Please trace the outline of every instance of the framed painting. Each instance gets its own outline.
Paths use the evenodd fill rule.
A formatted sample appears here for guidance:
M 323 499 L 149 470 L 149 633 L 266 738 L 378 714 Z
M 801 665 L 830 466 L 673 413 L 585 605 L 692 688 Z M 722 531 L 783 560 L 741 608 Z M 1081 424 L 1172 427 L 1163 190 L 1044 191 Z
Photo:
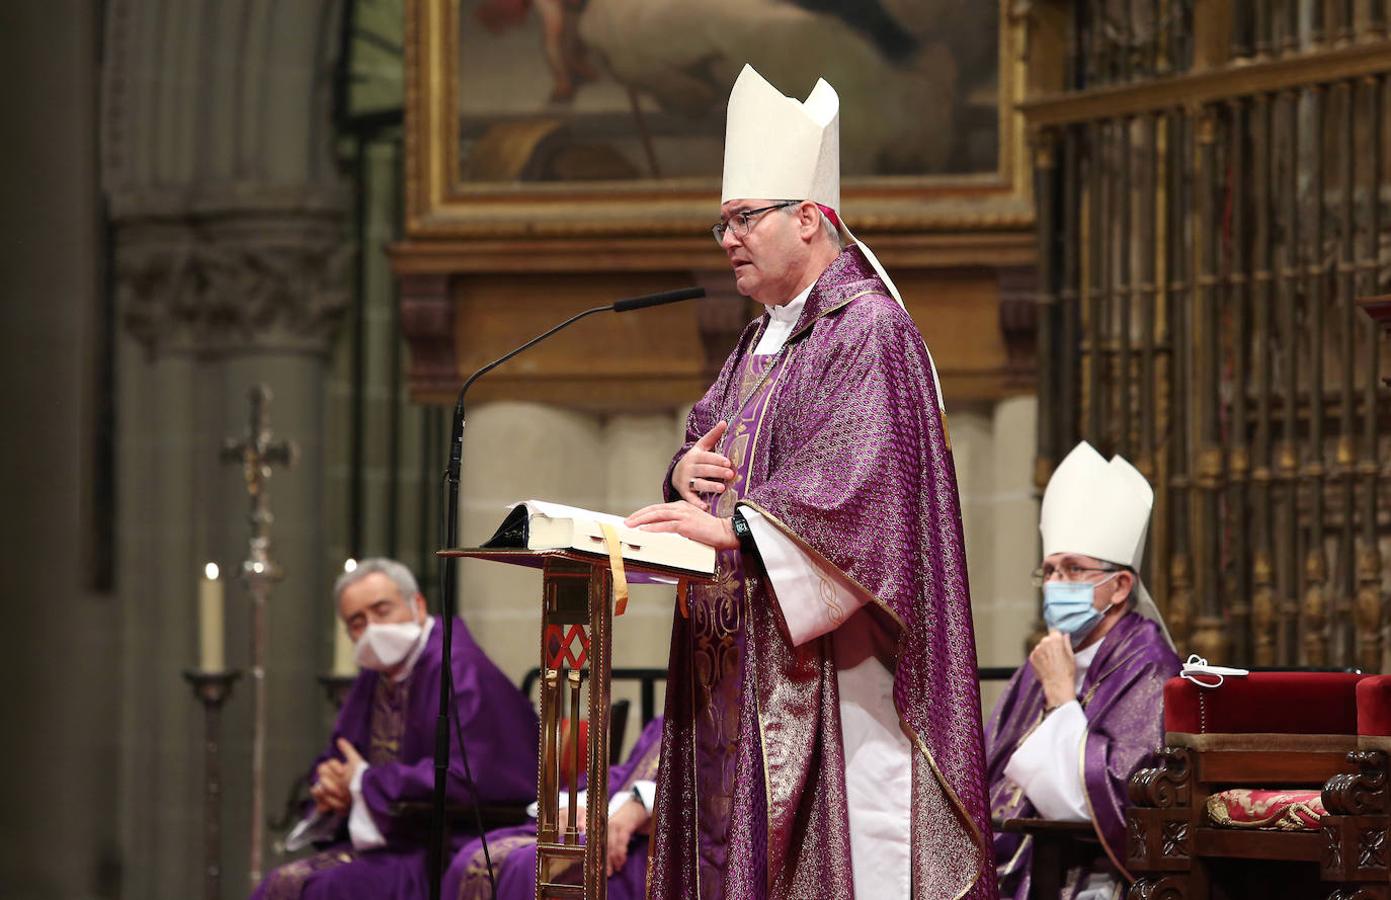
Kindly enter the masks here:
M 840 93 L 844 214 L 857 234 L 908 235 L 1028 231 L 1032 221 L 1028 168 L 1016 107 L 1024 82 L 1018 35 L 1006 14 L 1007 0 L 682 0 L 408 0 L 406 12 L 407 240 L 449 238 L 582 248 L 613 240 L 657 266 L 687 261 L 718 210 L 726 94 L 746 61 L 787 94 L 804 98 L 821 75 Z

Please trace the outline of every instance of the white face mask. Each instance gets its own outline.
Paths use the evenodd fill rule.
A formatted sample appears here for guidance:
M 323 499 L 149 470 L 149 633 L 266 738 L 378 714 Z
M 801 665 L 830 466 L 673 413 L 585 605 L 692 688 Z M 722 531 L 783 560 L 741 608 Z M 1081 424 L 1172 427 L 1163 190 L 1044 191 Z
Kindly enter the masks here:
M 355 645 L 356 662 L 363 668 L 383 672 L 393 669 L 404 661 L 419 642 L 424 629 L 420 623 L 412 621 L 401 623 L 369 623 Z

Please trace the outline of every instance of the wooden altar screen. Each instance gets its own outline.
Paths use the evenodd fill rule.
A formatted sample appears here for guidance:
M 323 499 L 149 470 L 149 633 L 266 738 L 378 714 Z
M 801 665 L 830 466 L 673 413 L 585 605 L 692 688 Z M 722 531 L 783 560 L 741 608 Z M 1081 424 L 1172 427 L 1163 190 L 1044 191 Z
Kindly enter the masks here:
M 1199 0 L 1161 3 L 1136 0 L 1060 0 L 1025 4 L 1035 89 L 1023 107 L 1033 141 L 1040 249 L 1039 338 L 1039 484 L 1079 437 L 1134 461 L 1158 492 L 1145 573 L 1180 647 L 1216 662 L 1381 668 L 1388 598 L 1384 580 L 1387 411 L 1377 328 L 1355 308 L 1357 296 L 1385 293 L 1386 81 L 1391 59 L 1385 0 Z

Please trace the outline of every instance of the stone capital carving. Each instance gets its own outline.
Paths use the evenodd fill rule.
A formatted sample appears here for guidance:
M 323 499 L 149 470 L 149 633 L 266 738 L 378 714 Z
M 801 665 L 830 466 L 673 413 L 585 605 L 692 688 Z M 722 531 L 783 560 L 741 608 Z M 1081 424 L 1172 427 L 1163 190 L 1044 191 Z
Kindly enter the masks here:
M 118 311 L 123 325 L 153 354 L 185 352 L 217 355 L 250 351 L 326 354 L 351 301 L 351 274 L 356 249 L 344 236 L 340 209 L 242 206 L 129 215 L 116 221 L 116 278 Z

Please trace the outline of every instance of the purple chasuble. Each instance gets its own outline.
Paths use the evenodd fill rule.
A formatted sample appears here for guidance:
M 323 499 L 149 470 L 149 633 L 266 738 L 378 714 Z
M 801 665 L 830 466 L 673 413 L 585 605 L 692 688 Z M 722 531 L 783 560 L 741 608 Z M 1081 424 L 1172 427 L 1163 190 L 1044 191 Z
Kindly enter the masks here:
M 487 839 L 498 889 L 497 900 L 534 900 L 536 884 L 536 826 L 534 822 L 490 832 Z M 492 894 L 481 841 L 475 839 L 464 846 L 454 858 L 443 881 L 442 896 L 445 900 L 491 900 Z M 610 769 L 609 780 L 611 797 L 630 791 L 636 781 L 655 781 L 659 766 L 662 719 L 660 715 L 647 725 L 624 762 Z M 646 881 L 648 837 L 639 833 L 631 842 L 627 860 L 622 869 L 608 879 L 608 895 L 611 900 L 640 900 L 644 895 Z
M 331 757 L 341 758 L 335 746 L 339 737 L 350 741 L 369 765 L 362 779 L 363 799 L 387 846 L 363 851 L 353 850 L 344 823 L 335 843 L 310 856 L 291 862 L 269 873 L 252 895 L 253 900 L 359 900 L 424 900 L 428 895 L 427 842 L 434 782 L 433 751 L 442 658 L 442 629 L 437 618 L 425 648 L 408 677 L 397 683 L 374 671 L 361 671 L 344 702 L 326 749 L 313 763 L 306 778 L 313 784 L 318 764 Z M 456 709 L 477 783 L 478 802 L 485 805 L 524 805 L 536 796 L 538 719 L 529 701 L 481 651 L 460 619 L 454 620 L 453 667 Z M 456 742 L 452 742 L 447 784 L 448 803 L 466 806 L 472 804 Z M 450 846 L 457 849 L 464 836 L 455 835 Z M 397 808 L 403 803 L 414 806 L 409 812 Z
M 715 508 L 721 516 L 746 503 L 820 564 L 840 571 L 897 639 L 893 702 L 913 745 L 911 815 L 912 892 L 915 898 L 996 896 L 986 801 L 975 650 L 953 461 L 926 348 L 913 321 L 888 292 L 858 247 L 851 246 L 821 273 L 783 349 L 773 356 L 752 355 L 768 316 L 749 324 L 713 386 L 693 408 L 676 462 L 722 418 L 730 422 L 721 450 L 735 463 L 736 477 Z M 652 898 L 850 898 L 853 881 L 833 633 L 793 648 L 770 584 L 758 563 L 743 568 L 738 552 L 723 552 L 717 584 L 690 591 L 689 618 L 675 617 L 649 889 Z M 668 470 L 663 494 L 676 501 Z
M 1105 856 L 1125 880 L 1132 880 L 1121 864 L 1124 857 L 1126 791 L 1130 775 L 1140 767 L 1153 764 L 1154 753 L 1163 743 L 1163 685 L 1180 670 L 1180 662 L 1155 623 L 1132 611 L 1123 616 L 1104 638 L 1085 675 L 1078 698 L 1088 722 L 1081 764 L 1085 794 Z M 987 759 L 992 817 L 999 820 L 1039 815 L 1021 789 L 1003 774 L 1014 752 L 1043 720 L 1044 694 L 1031 666 L 1026 663 L 1016 672 L 996 706 L 987 729 Z M 1032 837 L 1000 832 L 994 837 L 1001 895 L 1026 900 L 1029 890 Z M 1063 897 L 1072 900 L 1088 874 L 1080 868 L 1068 873 Z

